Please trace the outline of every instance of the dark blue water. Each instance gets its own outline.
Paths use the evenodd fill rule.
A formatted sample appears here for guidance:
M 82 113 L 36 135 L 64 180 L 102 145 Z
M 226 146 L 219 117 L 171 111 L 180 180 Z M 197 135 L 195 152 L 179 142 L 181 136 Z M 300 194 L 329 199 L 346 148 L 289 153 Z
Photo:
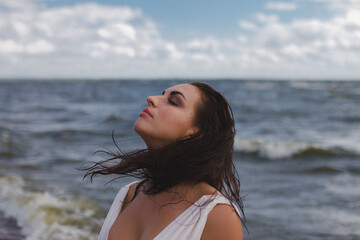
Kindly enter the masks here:
M 360 82 L 310 81 L 219 81 L 206 81 L 225 95 L 232 106 L 236 123 L 235 162 L 241 179 L 241 196 L 246 195 L 244 202 L 249 229 L 253 239 L 293 239 L 297 240 L 338 239 L 360 239 Z M 110 136 L 113 129 L 119 145 L 129 149 L 144 148 L 146 144 L 131 130 L 139 114 L 146 105 L 146 97 L 150 95 L 160 95 L 164 89 L 184 81 L 112 81 L 108 80 L 88 81 L 34 81 L 0 81 L 0 209 L 5 215 L 14 217 L 22 228 L 23 233 L 29 239 L 95 239 L 108 209 L 119 188 L 133 179 L 126 178 L 104 185 L 110 177 L 100 177 L 92 184 L 82 180 L 83 172 L 76 169 L 84 162 L 102 160 L 101 156 L 91 154 L 104 147 L 115 149 Z M 244 232 L 245 239 L 250 239 Z

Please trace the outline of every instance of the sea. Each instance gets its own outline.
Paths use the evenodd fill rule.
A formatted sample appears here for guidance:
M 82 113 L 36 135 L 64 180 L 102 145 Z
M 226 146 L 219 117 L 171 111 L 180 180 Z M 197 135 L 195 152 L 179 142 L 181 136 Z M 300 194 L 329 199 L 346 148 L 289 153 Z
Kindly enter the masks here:
M 248 232 L 243 227 L 244 239 L 277 240 L 360 240 L 360 81 L 330 81 L 203 79 L 198 81 L 207 83 L 222 93 L 230 102 L 236 123 L 236 132 L 234 162 L 239 175 Z M 98 150 L 116 149 L 112 140 L 112 131 L 118 146 L 128 150 L 146 148 L 144 142 L 133 130 L 133 125 L 143 108 L 147 106 L 146 97 L 150 95 L 161 95 L 163 90 L 177 84 L 191 82 L 191 79 L 131 80 L 100 79 L 96 80 L 63 80 L 59 79 L 41 80 L 4 80 L 0 80 L 0 239 L 21 240 L 35 240 L 96 239 L 108 210 L 115 196 L 121 187 L 135 180 L 129 177 L 109 176 L 97 176 L 92 183 L 88 178 L 83 179 L 85 171 L 78 169 L 88 163 L 103 160 L 106 156 L 94 152 Z

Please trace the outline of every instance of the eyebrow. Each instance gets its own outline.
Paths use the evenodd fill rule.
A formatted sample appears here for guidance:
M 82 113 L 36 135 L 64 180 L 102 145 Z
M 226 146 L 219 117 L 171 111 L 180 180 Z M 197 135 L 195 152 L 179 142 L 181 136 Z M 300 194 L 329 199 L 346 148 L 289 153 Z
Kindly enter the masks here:
M 179 94 L 180 95 L 186 100 L 185 96 L 183 95 L 184 94 L 178 91 L 173 91 L 169 93 L 171 94 L 169 95 L 174 95 Z M 165 89 L 162 94 L 163 96 L 165 93 Z

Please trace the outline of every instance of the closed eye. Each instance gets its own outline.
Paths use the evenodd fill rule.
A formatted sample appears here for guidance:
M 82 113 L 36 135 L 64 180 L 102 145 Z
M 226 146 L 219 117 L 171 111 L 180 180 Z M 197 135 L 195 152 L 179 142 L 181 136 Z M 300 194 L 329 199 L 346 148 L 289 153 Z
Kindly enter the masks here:
M 170 99 L 172 98 L 169 98 L 168 101 L 171 105 L 177 106 L 179 105 L 175 102 Z M 171 92 L 170 95 L 174 95 L 174 92 Z M 165 93 L 165 91 L 163 91 L 162 94 L 163 96 Z
M 168 101 L 171 105 L 177 106 L 177 104 L 171 100 L 169 98 Z
M 181 95 L 184 99 L 185 101 L 186 99 L 183 93 L 182 93 L 178 91 L 172 91 L 171 93 L 170 91 L 170 96 L 177 95 Z M 162 94 L 163 96 L 165 93 L 165 91 L 163 91 Z

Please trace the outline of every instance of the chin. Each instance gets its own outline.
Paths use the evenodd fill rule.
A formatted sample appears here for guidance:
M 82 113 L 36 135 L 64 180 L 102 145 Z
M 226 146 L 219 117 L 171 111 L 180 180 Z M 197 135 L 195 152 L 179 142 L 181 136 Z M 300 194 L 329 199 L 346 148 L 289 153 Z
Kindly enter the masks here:
M 138 135 L 144 139 L 144 137 L 146 136 L 146 132 L 148 131 L 146 131 L 147 127 L 145 126 L 144 125 L 139 118 L 134 124 L 133 129 Z
M 140 125 L 141 125 L 139 122 L 139 118 L 134 124 L 133 126 L 133 130 L 139 135 L 140 135 L 139 132 L 139 131 L 142 132 L 140 131 L 141 127 Z

